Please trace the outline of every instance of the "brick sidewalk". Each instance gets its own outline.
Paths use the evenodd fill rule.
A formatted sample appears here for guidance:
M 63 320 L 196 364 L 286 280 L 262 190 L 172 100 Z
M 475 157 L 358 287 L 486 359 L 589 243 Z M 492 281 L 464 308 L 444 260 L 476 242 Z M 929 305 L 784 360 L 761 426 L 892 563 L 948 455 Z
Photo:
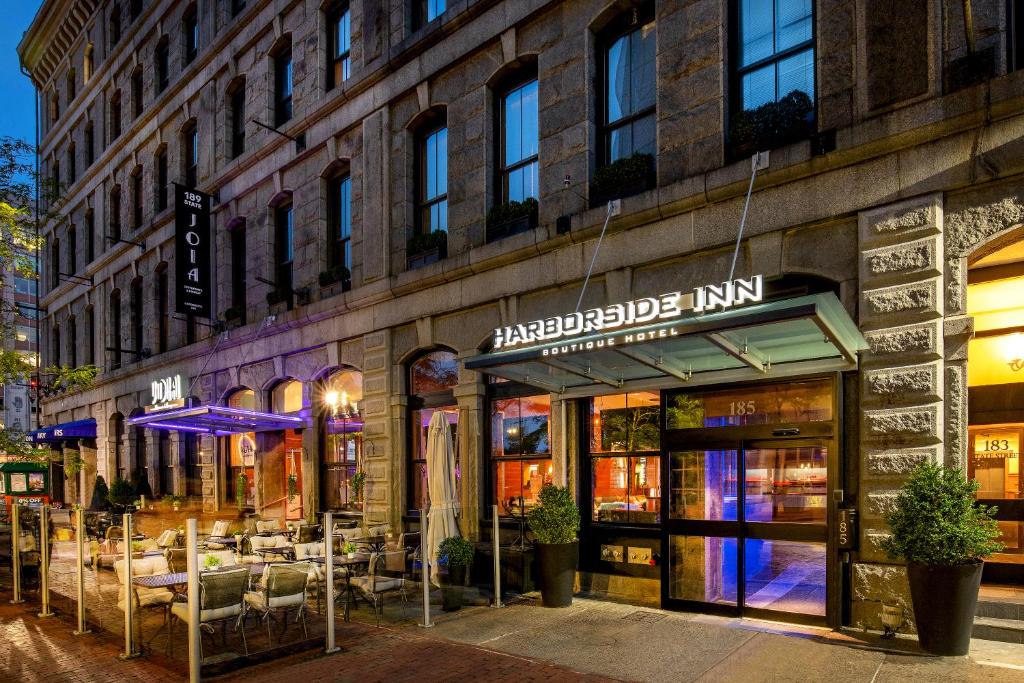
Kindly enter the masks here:
M 575 672 L 567 668 L 432 637 L 425 637 L 409 629 L 394 630 L 355 623 L 338 623 L 338 642 L 343 651 L 327 657 L 318 650 L 295 655 L 218 677 L 216 681 L 253 683 L 266 682 L 312 683 L 316 681 L 435 681 L 461 679 L 496 681 L 579 681 L 594 682 L 612 680 Z M 185 672 L 163 668 L 170 662 L 157 654 L 126 661 L 118 659 L 123 643 L 111 633 L 95 633 L 83 636 L 72 636 L 73 624 L 62 617 L 38 618 L 35 604 L 9 605 L 10 594 L 0 593 L 0 681 L 98 683 L 112 681 L 181 682 Z

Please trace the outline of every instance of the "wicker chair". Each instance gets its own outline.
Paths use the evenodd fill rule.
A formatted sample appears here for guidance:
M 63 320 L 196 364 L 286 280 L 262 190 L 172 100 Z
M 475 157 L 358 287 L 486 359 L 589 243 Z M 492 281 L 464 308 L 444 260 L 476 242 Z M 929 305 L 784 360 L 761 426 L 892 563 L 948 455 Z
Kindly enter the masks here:
M 256 611 L 267 626 L 268 641 L 272 643 L 270 623 L 277 611 L 283 613 L 283 625 L 287 626 L 288 609 L 296 609 L 296 622 L 302 622 L 304 638 L 309 638 L 304 613 L 307 583 L 309 578 L 310 562 L 297 562 L 288 564 L 271 564 L 266 567 L 262 581 L 262 588 L 257 591 L 249 591 L 245 593 L 246 611 Z
M 221 623 L 224 628 L 224 641 L 226 645 L 226 625 L 234 620 L 236 631 L 240 631 L 245 654 L 248 655 L 243 619 L 245 611 L 245 597 L 249 579 L 249 571 L 246 567 L 233 570 L 201 573 L 199 577 L 200 597 L 200 629 L 210 634 L 214 634 L 213 623 Z M 171 607 L 170 634 L 168 640 L 168 653 L 173 639 L 173 628 L 176 620 L 182 621 L 187 625 L 189 621 L 188 602 L 174 602 Z M 200 638 L 200 659 L 203 660 L 202 647 L 202 638 Z
M 397 550 L 371 554 L 368 575 L 359 577 L 353 577 L 351 581 L 353 588 L 358 589 L 374 607 L 377 625 L 379 628 L 383 610 L 384 594 L 390 592 L 399 592 L 403 602 L 403 617 L 408 600 L 405 590 L 404 568 L 406 556 L 405 548 Z
M 321 614 L 321 608 L 326 587 L 325 578 L 326 566 L 318 562 L 311 562 L 307 587 L 313 591 L 317 605 L 317 612 Z M 294 546 L 296 561 L 302 561 L 310 558 L 326 556 L 325 542 L 314 542 L 312 543 L 299 543 Z M 334 570 L 334 577 L 336 581 L 345 579 L 348 574 L 348 568 L 336 566 Z M 339 556 L 340 552 L 334 555 Z
M 187 549 L 183 547 L 172 547 L 167 550 L 167 558 L 170 569 L 170 571 L 175 573 L 187 571 Z
M 168 549 L 176 546 L 177 542 L 178 533 L 176 529 L 165 529 L 156 540 L 157 547 L 161 549 Z
M 142 610 L 148 610 L 161 613 L 165 625 L 169 618 L 169 611 L 173 598 L 173 594 L 168 588 L 148 588 L 141 586 L 132 585 L 131 593 L 133 602 L 133 608 L 139 616 L 139 620 L 135 623 L 141 640 L 142 620 Z M 162 555 L 153 557 L 141 558 L 132 560 L 132 577 L 165 574 L 169 572 L 168 562 Z M 125 560 L 121 559 L 114 562 L 114 567 L 120 586 L 117 603 L 119 610 L 125 611 L 124 586 L 130 580 L 125 576 L 124 565 Z
M 298 528 L 298 543 L 312 543 L 322 540 L 322 525 L 303 525 Z

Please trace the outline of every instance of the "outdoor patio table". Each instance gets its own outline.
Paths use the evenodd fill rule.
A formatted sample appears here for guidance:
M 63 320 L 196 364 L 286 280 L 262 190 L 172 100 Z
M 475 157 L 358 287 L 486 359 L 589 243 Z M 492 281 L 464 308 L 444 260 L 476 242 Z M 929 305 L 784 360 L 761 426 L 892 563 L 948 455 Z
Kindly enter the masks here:
M 373 552 L 380 552 L 384 550 L 387 538 L 383 535 L 374 535 L 372 536 L 366 536 L 359 538 L 352 539 L 352 542 L 357 545 L 361 545 L 366 547 Z
M 281 546 L 283 547 L 269 548 L 262 548 L 254 549 L 253 552 L 260 555 L 265 559 L 267 555 L 281 555 L 279 556 L 294 558 L 294 548 L 290 546 Z
M 362 565 L 369 566 L 370 554 L 361 552 L 350 558 L 344 554 L 334 556 L 334 564 L 335 568 L 344 567 L 349 569 L 345 576 L 346 582 L 346 598 L 344 614 L 344 621 L 349 622 L 349 617 L 350 607 L 354 601 L 354 596 L 351 583 L 351 577 L 354 569 Z M 321 556 L 307 558 L 310 561 L 319 564 L 326 564 L 326 558 Z

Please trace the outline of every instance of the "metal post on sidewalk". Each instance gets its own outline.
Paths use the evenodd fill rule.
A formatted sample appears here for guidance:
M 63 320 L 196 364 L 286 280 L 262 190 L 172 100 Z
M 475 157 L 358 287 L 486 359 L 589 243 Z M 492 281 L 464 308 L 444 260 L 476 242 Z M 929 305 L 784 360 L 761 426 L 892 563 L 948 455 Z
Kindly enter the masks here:
M 200 616 L 198 550 L 198 528 L 197 519 L 191 518 L 186 520 L 186 545 L 188 600 L 188 637 L 189 679 L 190 683 L 196 683 L 200 682 L 201 658 L 200 625 L 199 620 Z
M 76 569 L 77 611 L 77 629 L 72 634 L 77 635 L 82 635 L 90 632 L 86 624 L 85 585 L 84 559 L 85 555 L 84 547 L 85 539 L 84 510 L 80 508 L 75 510 L 75 529 L 77 565 Z
M 11 512 L 12 534 L 12 567 L 13 589 L 11 604 L 18 604 L 24 602 L 21 596 L 21 577 L 20 537 L 21 533 L 20 522 L 20 504 L 15 500 L 13 504 Z
M 40 579 L 41 609 L 37 616 L 42 618 L 53 616 L 50 606 L 49 573 L 50 550 L 49 543 L 49 506 L 43 505 L 40 509 L 39 517 L 40 529 Z
M 421 550 L 421 564 L 423 588 L 423 622 L 419 625 L 425 628 L 429 628 L 433 627 L 430 616 L 430 567 L 431 559 L 427 550 L 427 544 L 429 525 L 426 508 L 421 508 L 420 511 L 421 540 L 420 544 Z
M 334 564 L 333 521 L 333 513 L 325 511 L 323 524 L 325 544 L 325 590 L 326 612 L 326 643 L 325 652 L 329 654 L 341 650 L 336 645 L 335 620 Z
M 498 507 L 496 504 L 492 506 L 492 520 L 493 558 L 494 584 L 494 600 L 491 607 L 496 608 L 500 608 L 504 607 L 501 598 L 500 550 L 499 520 L 498 513 Z
M 123 592 L 124 614 L 125 623 L 124 628 L 124 637 L 125 651 L 119 656 L 123 659 L 128 659 L 138 657 L 140 653 L 135 650 L 134 643 L 134 604 L 132 590 L 133 571 L 132 566 L 132 550 L 131 539 L 133 534 L 132 525 L 132 516 L 130 512 L 125 512 L 122 517 L 123 547 L 123 570 L 124 584 L 122 588 Z

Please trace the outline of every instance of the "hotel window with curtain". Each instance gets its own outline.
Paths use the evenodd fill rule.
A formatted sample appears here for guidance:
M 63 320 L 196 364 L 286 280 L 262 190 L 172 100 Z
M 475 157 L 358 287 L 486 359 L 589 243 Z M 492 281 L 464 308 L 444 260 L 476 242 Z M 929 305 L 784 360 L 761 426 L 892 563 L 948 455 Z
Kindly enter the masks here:
M 350 18 L 350 11 L 348 3 L 339 3 L 330 9 L 327 15 L 329 58 L 327 72 L 327 90 L 331 89 L 348 79 L 350 75 L 350 37 L 351 33 Z
M 351 277 L 352 260 L 351 247 L 351 175 L 344 173 L 331 177 L 328 186 L 328 226 L 329 232 L 328 245 L 328 269 L 342 266 L 348 274 L 347 280 Z
M 410 440 L 407 497 L 407 510 L 414 513 L 430 502 L 427 487 L 427 445 L 430 420 L 436 412 L 442 413 L 451 428 L 453 445 L 457 443 L 458 408 L 454 395 L 454 389 L 458 382 L 458 361 L 454 353 L 446 350 L 435 350 L 422 355 L 409 365 L 409 380 Z
M 735 5 L 736 28 L 736 41 L 734 99 L 740 110 L 751 110 L 765 104 L 778 101 L 794 92 L 801 93 L 808 98 L 813 110 L 815 87 L 814 79 L 813 12 L 813 0 L 738 0 Z
M 549 394 L 517 395 L 521 393 L 529 394 L 532 388 L 515 386 L 510 383 L 490 384 L 493 394 L 489 401 L 490 429 L 490 470 L 492 503 L 497 504 L 499 516 L 516 517 L 524 515 L 537 504 L 540 491 L 543 486 L 553 482 L 553 465 L 551 457 L 550 398 Z
M 638 524 L 653 524 L 661 521 L 660 450 L 660 396 L 658 392 L 632 392 L 628 393 L 597 397 L 592 400 L 589 424 L 589 462 L 591 473 L 591 521 L 598 522 Z
M 636 7 L 619 16 L 601 35 L 603 96 L 601 104 L 601 162 L 605 165 L 640 154 L 652 155 L 651 164 L 656 150 L 655 112 L 656 102 L 656 38 L 653 2 Z
M 418 233 L 427 234 L 436 231 L 448 232 L 447 181 L 448 160 L 447 149 L 448 134 L 446 121 L 428 129 L 420 135 L 418 147 L 418 208 L 417 215 Z
M 511 88 L 501 98 L 500 117 L 501 155 L 500 194 L 502 202 L 521 201 L 530 198 L 536 199 L 539 195 L 539 167 L 538 160 L 539 138 L 538 107 L 538 80 L 534 77 L 527 81 Z

